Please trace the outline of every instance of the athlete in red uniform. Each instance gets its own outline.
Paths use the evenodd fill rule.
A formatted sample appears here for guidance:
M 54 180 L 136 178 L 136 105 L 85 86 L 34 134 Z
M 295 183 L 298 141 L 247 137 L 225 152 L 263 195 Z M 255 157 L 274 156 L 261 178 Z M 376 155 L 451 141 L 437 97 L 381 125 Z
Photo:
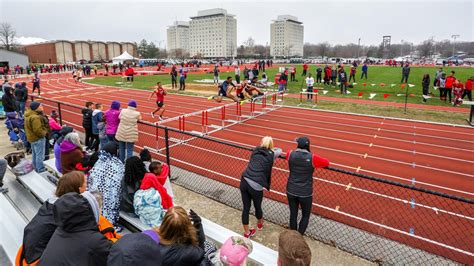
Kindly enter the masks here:
M 149 98 L 150 99 L 152 98 L 155 93 L 157 98 L 156 100 L 157 108 L 157 109 L 152 112 L 151 113 L 152 118 L 155 118 L 155 113 L 158 112 L 160 121 L 161 120 L 163 120 L 163 114 L 165 110 L 164 97 L 167 94 L 165 89 L 161 86 L 161 82 L 157 82 L 157 86 L 156 84 L 155 89 L 152 93 Z

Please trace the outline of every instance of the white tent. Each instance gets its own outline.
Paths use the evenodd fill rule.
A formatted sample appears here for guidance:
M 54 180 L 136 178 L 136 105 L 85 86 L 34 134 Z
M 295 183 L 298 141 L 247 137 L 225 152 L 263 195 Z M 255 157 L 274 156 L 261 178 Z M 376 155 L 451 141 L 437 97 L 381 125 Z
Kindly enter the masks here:
M 124 51 L 121 55 L 112 59 L 113 63 L 113 64 L 117 64 L 122 63 L 122 64 L 126 61 L 132 61 L 137 60 L 139 59 L 135 58 L 126 51 Z

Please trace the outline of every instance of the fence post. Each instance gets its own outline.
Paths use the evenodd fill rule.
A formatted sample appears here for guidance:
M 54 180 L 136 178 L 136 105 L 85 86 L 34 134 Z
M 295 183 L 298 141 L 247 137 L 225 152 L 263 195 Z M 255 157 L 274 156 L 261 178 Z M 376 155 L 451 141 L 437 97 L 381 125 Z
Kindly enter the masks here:
M 62 117 L 61 106 L 60 102 L 57 102 L 59 117 L 59 122 L 61 126 L 63 126 Z
M 165 127 L 165 138 L 166 156 L 166 163 L 167 163 L 169 167 L 169 171 L 168 176 L 170 179 L 171 181 L 171 170 L 170 157 L 169 140 L 169 134 L 168 129 L 169 128 Z

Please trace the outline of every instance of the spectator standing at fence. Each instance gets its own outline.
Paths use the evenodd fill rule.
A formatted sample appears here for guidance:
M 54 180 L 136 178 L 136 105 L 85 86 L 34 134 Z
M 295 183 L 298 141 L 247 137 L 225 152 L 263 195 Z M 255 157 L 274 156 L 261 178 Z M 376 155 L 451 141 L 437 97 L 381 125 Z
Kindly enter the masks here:
M 103 120 L 104 115 L 102 111 L 103 111 L 103 106 L 100 102 L 95 104 L 95 109 L 92 114 L 92 143 L 90 149 L 96 152 L 98 151 L 100 142 L 99 135 L 99 124 L 104 121 Z
M 122 185 L 121 198 L 120 209 L 125 212 L 135 214 L 133 203 L 134 196 L 140 187 L 141 183 L 146 172 L 147 172 L 145 166 L 139 157 L 133 156 L 126 160 L 125 165 L 125 172 L 124 177 L 122 180 Z
M 93 109 L 92 111 L 93 102 L 87 102 L 86 101 L 85 106 L 86 107 L 81 110 L 83 117 L 82 125 L 84 129 L 85 135 L 85 145 L 87 149 L 90 149 L 92 145 L 92 119 Z
M 410 72 L 410 67 L 408 63 L 406 63 L 404 67 L 402 69 L 402 76 L 401 83 L 408 83 L 408 80 Z
M 38 265 L 106 265 L 107 257 L 112 246 L 112 242 L 106 239 L 99 231 L 97 226 L 99 222 L 101 208 L 100 203 L 92 193 L 87 191 L 81 194 L 74 192 L 68 193 L 64 195 L 55 202 L 54 211 L 55 221 L 59 228 L 55 231 L 42 255 Z
M 119 155 L 122 162 L 129 158 L 133 155 L 133 150 L 134 144 L 138 139 L 138 120 L 141 120 L 141 113 L 136 110 L 137 104 L 135 100 L 130 100 L 126 109 L 122 109 L 119 116 L 120 122 L 119 126 L 117 131 L 116 138 L 119 143 Z
M 323 71 L 321 67 L 319 65 L 316 70 L 316 82 L 320 84 L 322 81 L 322 73 Z
M 237 84 L 240 84 L 240 72 L 241 74 L 240 68 L 237 64 L 235 67 L 235 79 Z
M 19 87 L 19 88 L 16 89 L 14 94 L 17 102 L 17 111 L 23 116 L 25 112 L 26 101 L 28 100 L 28 90 L 26 86 L 27 85 L 26 82 L 22 82 Z
M 313 98 L 313 93 L 314 79 L 310 73 L 306 79 L 307 91 L 306 89 L 307 95 L 307 101 L 311 101 Z
M 368 68 L 367 63 L 364 63 L 361 70 L 362 72 L 361 77 L 361 81 L 363 78 L 364 76 L 367 81 L 367 78 Z
M 445 93 L 446 94 L 444 100 L 445 102 L 446 100 L 446 96 L 449 96 L 449 101 L 451 104 L 452 100 L 452 91 L 456 80 L 455 75 L 455 71 L 451 71 L 451 75 L 446 78 Z
M 42 172 L 46 170 L 43 163 L 45 156 L 45 148 L 46 136 L 48 132 L 46 123 L 42 116 L 43 116 L 43 107 L 41 103 L 34 101 L 30 103 L 30 108 L 26 111 L 25 116 L 25 131 L 27 139 L 30 143 L 32 152 L 32 159 L 33 165 L 38 173 Z
M 178 88 L 177 83 L 177 76 L 178 74 L 175 66 L 173 66 L 170 73 L 172 86 L 172 89 L 176 89 Z
M 117 143 L 112 141 L 107 143 L 98 153 L 98 158 L 90 172 L 87 185 L 89 191 L 93 190 L 97 190 L 103 194 L 104 201 L 103 208 L 103 216 L 113 224 L 118 231 L 122 230 L 118 226 L 120 203 L 120 193 L 122 189 L 122 180 L 124 176 L 124 164 L 117 158 Z
M 20 247 L 22 261 L 31 264 L 35 263 L 41 256 L 58 225 L 55 223 L 53 210 L 55 201 L 65 194 L 70 192 L 81 193 L 86 190 L 86 179 L 83 173 L 78 171 L 74 171 L 64 175 L 59 178 L 54 197 L 50 198 L 45 201 L 31 221 L 26 226 L 24 230 L 22 247 Z
M 297 149 L 288 151 L 286 155 L 290 171 L 287 186 L 287 194 L 290 211 L 290 218 L 289 227 L 293 230 L 297 230 L 300 234 L 304 234 L 308 225 L 312 209 L 313 195 L 313 175 L 315 168 L 323 168 L 329 166 L 329 161 L 310 152 L 310 140 L 306 137 L 300 137 L 296 139 L 297 145 Z M 302 211 L 302 216 L 299 225 L 297 222 L 298 210 L 300 206 Z
M 109 141 L 115 141 L 115 137 L 117 132 L 120 121 L 119 117 L 120 113 L 120 102 L 115 100 L 111 103 L 110 109 L 108 109 L 105 113 L 104 117 L 105 117 L 106 124 L 105 128 L 106 132 L 105 132 Z
M 423 77 L 422 82 L 422 93 L 424 97 L 423 98 L 423 102 L 426 102 L 428 98 L 427 97 L 429 96 L 429 92 L 430 78 L 429 74 L 425 74 Z
M 462 99 L 464 99 L 465 96 L 467 96 L 469 101 L 472 101 L 472 84 L 474 81 L 474 76 L 471 76 L 470 78 L 466 80 L 464 87 L 464 90 L 462 95 Z
M 72 171 L 76 170 L 76 165 L 81 162 L 84 156 L 82 146 L 80 142 L 80 138 L 78 134 L 73 131 L 65 136 L 60 146 L 60 155 L 62 174 L 66 174 Z
M 258 220 L 257 225 L 258 230 L 262 230 L 264 226 L 263 213 L 261 205 L 263 200 L 263 189 L 270 190 L 271 178 L 271 173 L 274 161 L 281 153 L 281 149 L 274 150 L 273 138 L 267 136 L 262 139 L 260 146 L 254 148 L 247 167 L 241 176 L 240 189 L 243 205 L 242 218 L 242 222 L 244 230 L 244 237 L 248 238 L 253 237 L 256 233 L 256 228 L 249 229 L 249 214 L 252 202 L 254 206 L 257 220 Z
M 14 95 L 14 89 L 11 87 L 7 87 L 4 92 L 4 93 L 2 97 L 2 102 L 3 108 L 6 113 L 12 112 L 16 112 L 17 108 L 17 103 L 16 99 Z
M 278 245 L 278 266 L 292 266 L 296 265 L 301 266 L 310 266 L 312 254 L 310 249 L 308 245 L 304 239 L 302 235 L 295 231 L 291 230 L 286 230 L 279 234 Z
M 204 247 L 205 236 L 200 217 L 194 212 L 191 209 L 189 214 L 181 207 L 171 207 L 166 213 L 160 226 L 157 230 L 160 237 L 160 248 L 163 261 L 163 265 L 200 265 L 205 258 Z

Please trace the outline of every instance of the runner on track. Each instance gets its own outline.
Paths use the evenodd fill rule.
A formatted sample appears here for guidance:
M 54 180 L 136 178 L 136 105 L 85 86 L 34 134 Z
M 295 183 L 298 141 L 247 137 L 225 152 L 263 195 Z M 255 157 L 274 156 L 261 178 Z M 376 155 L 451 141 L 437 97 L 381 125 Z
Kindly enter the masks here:
M 157 109 L 156 109 L 152 112 L 151 113 L 152 118 L 155 118 L 155 113 L 158 112 L 159 116 L 157 117 L 161 120 L 163 120 L 163 114 L 165 110 L 164 97 L 167 93 L 165 89 L 162 87 L 161 82 L 157 82 L 157 85 L 156 85 L 154 90 L 150 96 L 149 99 L 151 99 L 155 93 L 157 98 L 156 101 Z
M 35 72 L 33 80 L 32 79 L 33 85 L 32 92 L 34 93 L 37 88 L 38 90 L 38 95 L 40 95 L 40 75 L 38 71 L 36 72 Z
M 217 95 L 209 97 L 208 99 L 210 100 L 214 100 L 217 102 L 221 102 L 224 96 L 236 102 L 239 102 L 239 99 L 235 96 L 231 94 L 232 90 L 236 89 L 236 87 L 232 82 L 232 77 L 229 76 L 222 84 L 218 85 L 219 90 Z M 229 89 L 229 86 L 231 86 L 234 88 Z

